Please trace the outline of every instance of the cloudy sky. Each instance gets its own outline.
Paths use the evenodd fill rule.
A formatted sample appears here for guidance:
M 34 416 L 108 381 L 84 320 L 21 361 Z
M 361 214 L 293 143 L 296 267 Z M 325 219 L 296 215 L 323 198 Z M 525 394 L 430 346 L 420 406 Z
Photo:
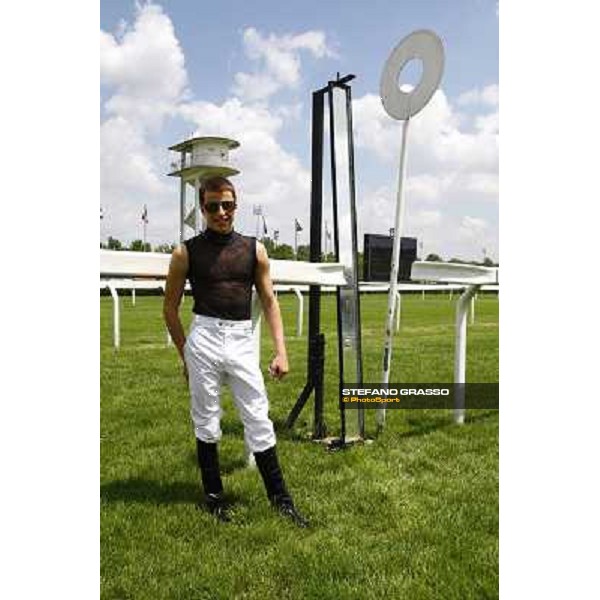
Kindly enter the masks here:
M 178 180 L 166 176 L 170 160 L 167 147 L 194 135 L 219 135 L 237 139 L 242 145 L 229 156 L 242 173 L 234 178 L 241 200 L 235 228 L 249 235 L 257 231 L 252 204 L 262 204 L 269 232 L 279 228 L 281 241 L 293 244 L 295 217 L 305 226 L 299 243 L 308 243 L 308 219 L 310 199 L 310 157 L 311 93 L 339 73 L 357 75 L 352 83 L 359 246 L 364 233 L 387 233 L 393 223 L 402 125 L 385 114 L 379 98 L 379 79 L 388 54 L 403 37 L 417 29 L 430 28 L 442 38 L 447 59 L 441 86 L 425 109 L 412 120 L 409 134 L 404 235 L 418 237 L 426 254 L 433 251 L 445 258 L 481 259 L 483 251 L 498 261 L 498 10 L 496 1 L 478 0 L 443 1 L 339 0 L 324 3 L 311 0 L 285 2 L 228 0 L 215 3 L 181 0 L 156 3 L 101 0 L 101 172 L 102 240 L 111 235 L 127 243 L 142 236 L 141 214 L 145 203 L 149 208 L 148 241 L 154 245 L 178 240 Z M 400 76 L 401 84 L 417 84 L 421 70 L 416 64 L 410 64 Z

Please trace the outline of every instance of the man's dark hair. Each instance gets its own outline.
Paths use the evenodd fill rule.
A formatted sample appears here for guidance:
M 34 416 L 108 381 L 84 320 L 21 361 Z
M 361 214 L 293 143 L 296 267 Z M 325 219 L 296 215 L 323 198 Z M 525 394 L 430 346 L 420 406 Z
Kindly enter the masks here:
M 234 199 L 237 199 L 236 192 L 234 186 L 227 178 L 220 176 L 213 176 L 202 181 L 199 191 L 200 200 L 200 204 L 204 205 L 204 194 L 208 191 L 212 192 L 231 191 Z

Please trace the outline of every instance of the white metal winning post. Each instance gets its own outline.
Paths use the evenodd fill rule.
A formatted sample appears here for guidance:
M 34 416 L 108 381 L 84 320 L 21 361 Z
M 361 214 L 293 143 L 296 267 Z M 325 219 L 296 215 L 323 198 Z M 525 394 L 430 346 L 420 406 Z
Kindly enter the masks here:
M 397 288 L 398 271 L 404 211 L 404 183 L 406 168 L 406 153 L 409 119 L 424 108 L 436 90 L 442 77 L 444 62 L 444 52 L 442 42 L 436 34 L 427 30 L 418 30 L 404 38 L 394 49 L 385 64 L 381 79 L 380 88 L 381 99 L 385 110 L 392 118 L 403 121 L 403 134 L 400 155 L 399 174 L 390 280 L 384 344 L 382 383 L 387 384 L 389 380 L 393 335 L 393 322 Z M 398 85 L 398 76 L 407 63 L 414 59 L 421 59 L 423 66 L 423 72 L 420 82 L 410 91 L 402 91 Z M 385 421 L 385 405 L 377 409 L 377 426 L 383 428 Z

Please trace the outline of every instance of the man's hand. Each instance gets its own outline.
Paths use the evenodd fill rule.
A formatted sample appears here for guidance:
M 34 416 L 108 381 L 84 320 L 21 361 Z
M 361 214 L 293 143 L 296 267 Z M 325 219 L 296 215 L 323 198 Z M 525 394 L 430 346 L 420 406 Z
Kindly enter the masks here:
M 289 368 L 287 356 L 282 354 L 277 354 L 270 364 L 269 369 L 269 374 L 274 378 L 281 380 L 289 372 Z
M 189 384 L 189 376 L 188 372 L 187 365 L 184 360 L 183 365 L 183 375 L 186 381 L 186 384 L 190 385 Z

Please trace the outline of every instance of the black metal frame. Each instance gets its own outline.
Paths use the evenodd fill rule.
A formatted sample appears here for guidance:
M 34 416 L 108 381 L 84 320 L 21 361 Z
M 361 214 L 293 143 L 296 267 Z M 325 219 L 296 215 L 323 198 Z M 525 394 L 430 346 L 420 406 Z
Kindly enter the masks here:
M 308 355 L 307 360 L 307 381 L 296 403 L 292 409 L 286 421 L 286 427 L 291 429 L 313 390 L 315 391 L 315 414 L 313 430 L 313 437 L 318 440 L 326 436 L 326 426 L 323 419 L 323 397 L 324 353 L 325 339 L 324 334 L 320 333 L 320 286 L 310 285 L 309 292 Z M 324 94 L 328 91 L 327 87 L 313 92 L 312 101 L 312 138 L 311 161 L 311 216 L 310 239 L 310 262 L 321 262 L 321 243 L 323 187 Z
M 354 160 L 352 134 L 351 90 L 347 83 L 356 77 L 352 73 L 340 79 L 338 72 L 337 80 L 329 82 L 325 87 L 313 92 L 312 105 L 311 194 L 310 262 L 321 262 L 322 211 L 323 199 L 323 153 L 324 131 L 324 100 L 327 93 L 329 102 L 331 166 L 333 210 L 334 214 L 335 258 L 339 262 L 339 232 L 338 219 L 333 100 L 332 91 L 334 87 L 342 88 L 346 93 L 346 103 L 348 119 L 348 145 L 349 161 L 352 220 L 356 223 L 355 205 Z M 312 284 L 309 288 L 309 321 L 307 369 L 307 381 L 296 403 L 290 412 L 286 421 L 286 427 L 291 429 L 314 389 L 315 395 L 313 439 L 323 439 L 327 434 L 327 427 L 323 419 L 325 340 L 325 336 L 320 331 L 320 286 Z M 336 288 L 339 373 L 339 383 L 344 382 L 344 370 L 340 289 Z M 346 434 L 345 407 L 340 397 L 341 438 L 340 443 L 344 446 Z M 358 292 L 358 265 L 354 263 L 354 270 L 356 274 L 357 326 L 360 333 L 360 296 Z M 361 340 L 359 334 L 357 342 L 359 381 L 362 381 L 362 359 Z M 361 409 L 359 416 L 359 435 L 364 438 L 364 414 Z M 352 231 L 353 244 L 356 250 L 356 231 Z M 353 260 L 356 262 L 356 251 Z

